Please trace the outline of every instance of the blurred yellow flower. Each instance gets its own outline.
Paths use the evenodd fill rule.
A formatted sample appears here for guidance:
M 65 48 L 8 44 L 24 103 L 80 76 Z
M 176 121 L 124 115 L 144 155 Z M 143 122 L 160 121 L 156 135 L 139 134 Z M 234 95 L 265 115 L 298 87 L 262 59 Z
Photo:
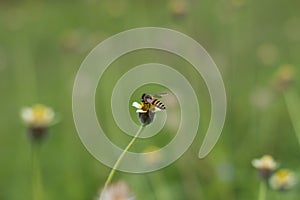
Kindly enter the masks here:
M 31 127 L 48 127 L 53 121 L 55 114 L 53 110 L 52 109 L 41 104 L 37 104 L 32 107 L 26 107 L 21 110 L 21 117 L 22 119 L 26 124 L 27 125 Z
M 275 75 L 272 83 L 276 90 L 280 91 L 284 91 L 285 90 L 293 83 L 295 76 L 295 68 L 293 65 L 287 64 L 285 64 L 280 66 Z
M 110 185 L 103 191 L 102 192 L 100 198 L 99 196 L 99 200 L 133 200 L 135 199 L 132 195 L 128 185 L 124 182 L 120 181 L 121 182 L 114 183 Z
M 278 167 L 278 163 L 274 160 L 272 156 L 268 155 L 265 155 L 261 157 L 263 158 L 257 159 L 252 160 L 252 165 L 259 170 L 260 176 L 265 179 L 268 179 L 274 170 Z
M 283 191 L 291 189 L 296 183 L 296 178 L 295 174 L 290 171 L 290 170 L 285 169 L 281 169 L 272 175 L 272 176 L 269 181 L 270 186 L 275 190 L 278 190 Z

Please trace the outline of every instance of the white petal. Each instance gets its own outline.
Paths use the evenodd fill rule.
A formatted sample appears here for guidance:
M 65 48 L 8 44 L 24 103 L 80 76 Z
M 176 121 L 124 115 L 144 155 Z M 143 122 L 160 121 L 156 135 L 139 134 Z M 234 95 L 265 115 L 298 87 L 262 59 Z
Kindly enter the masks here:
M 142 105 L 136 102 L 133 102 L 132 105 L 134 107 L 140 109 L 142 108 Z
M 47 108 L 45 111 L 45 117 L 44 115 L 46 123 L 51 123 L 53 120 L 55 115 L 54 111 L 50 108 Z
M 27 107 L 25 109 L 24 107 L 21 111 L 21 118 L 22 118 L 24 122 L 29 123 L 33 120 L 33 112 L 31 108 Z
M 140 109 L 139 109 L 135 111 L 138 113 L 145 113 L 148 112 Z
M 260 160 L 259 159 L 256 159 L 252 160 L 252 165 L 256 168 L 261 168 L 262 164 Z

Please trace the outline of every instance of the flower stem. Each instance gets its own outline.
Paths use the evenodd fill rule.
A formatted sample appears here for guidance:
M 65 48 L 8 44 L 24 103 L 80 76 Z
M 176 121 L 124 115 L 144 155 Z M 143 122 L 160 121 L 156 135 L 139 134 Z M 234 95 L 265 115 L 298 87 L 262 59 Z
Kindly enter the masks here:
M 300 116 L 300 111 L 299 113 L 300 108 L 299 103 L 300 105 L 300 99 L 295 90 L 290 89 L 290 90 L 285 92 L 284 95 L 284 97 L 289 115 L 290 115 L 291 121 L 295 131 L 297 139 L 298 139 L 298 143 L 300 146 L 300 120 L 299 122 Z
M 116 171 L 116 170 L 120 164 L 122 160 L 126 154 L 128 152 L 135 142 L 137 138 L 138 138 L 142 131 L 145 126 L 143 125 L 142 124 L 138 130 L 135 135 L 130 142 L 123 151 L 116 162 L 111 170 L 109 175 L 106 181 L 104 186 L 103 191 L 105 191 L 105 190 L 110 183 Z
M 267 187 L 266 189 L 266 183 L 263 181 L 261 181 L 259 191 L 258 200 L 266 200 L 266 191 Z
M 39 158 L 39 144 L 32 144 L 32 190 L 33 200 L 42 200 L 43 198 L 43 193 L 41 181 L 41 176 Z

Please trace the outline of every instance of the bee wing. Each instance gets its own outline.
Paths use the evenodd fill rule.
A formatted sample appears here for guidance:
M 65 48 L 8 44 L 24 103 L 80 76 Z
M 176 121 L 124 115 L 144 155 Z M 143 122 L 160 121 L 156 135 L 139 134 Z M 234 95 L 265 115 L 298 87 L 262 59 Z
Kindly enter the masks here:
M 157 107 L 153 108 L 153 111 L 151 112 L 156 112 L 161 111 L 161 109 Z
M 147 98 L 146 101 L 148 103 L 152 103 L 153 99 L 151 98 Z
M 168 93 L 157 93 L 159 94 L 154 94 L 153 97 L 160 98 L 164 96 L 168 95 Z
M 150 108 L 151 112 L 156 112 L 161 111 L 161 109 L 154 105 L 150 105 L 152 106 Z

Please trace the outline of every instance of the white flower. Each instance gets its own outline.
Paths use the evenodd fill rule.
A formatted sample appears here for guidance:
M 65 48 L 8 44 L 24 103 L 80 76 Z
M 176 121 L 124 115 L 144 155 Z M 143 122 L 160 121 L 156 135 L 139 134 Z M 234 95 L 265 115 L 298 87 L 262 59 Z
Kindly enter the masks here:
M 48 127 L 53 121 L 55 114 L 53 110 L 52 109 L 41 104 L 37 104 L 32 107 L 26 107 L 21 110 L 21 117 L 22 119 L 28 126 L 33 127 Z
M 254 159 L 252 162 L 252 164 L 255 168 L 260 169 L 268 170 L 272 171 L 274 170 L 278 167 L 278 163 L 276 162 L 275 161 L 272 156 L 268 155 L 264 155 L 262 158 L 258 159 Z
M 284 191 L 290 189 L 295 185 L 297 181 L 296 182 L 296 177 L 294 173 L 293 174 L 290 170 L 284 169 L 280 169 L 282 170 L 279 170 L 275 173 L 272 176 L 269 181 L 271 187 L 276 190 Z
M 109 185 L 104 191 L 103 190 L 99 198 L 99 200 L 133 200 L 135 199 L 132 195 L 128 186 L 125 182 L 119 182 Z
M 146 103 L 142 102 L 141 104 L 137 102 L 133 102 L 132 105 L 133 107 L 137 108 L 136 112 L 138 113 L 138 117 L 142 125 L 148 125 L 152 123 L 155 117 L 155 113 L 158 111 L 162 111 L 163 110 L 154 105 L 150 103 Z
M 262 179 L 268 180 L 270 176 L 271 176 L 274 170 L 278 167 L 278 163 L 276 162 L 275 161 L 272 156 L 268 155 L 264 155 L 262 158 L 258 159 L 256 159 L 252 160 L 252 165 L 256 168 L 258 169 L 259 174 Z
M 136 112 L 139 113 L 146 113 L 148 110 L 154 113 L 155 112 L 162 111 L 161 109 L 153 105 L 152 106 L 151 104 L 149 109 L 145 109 L 145 106 L 144 105 L 137 102 L 133 102 L 132 105 L 133 107 L 137 108 Z

